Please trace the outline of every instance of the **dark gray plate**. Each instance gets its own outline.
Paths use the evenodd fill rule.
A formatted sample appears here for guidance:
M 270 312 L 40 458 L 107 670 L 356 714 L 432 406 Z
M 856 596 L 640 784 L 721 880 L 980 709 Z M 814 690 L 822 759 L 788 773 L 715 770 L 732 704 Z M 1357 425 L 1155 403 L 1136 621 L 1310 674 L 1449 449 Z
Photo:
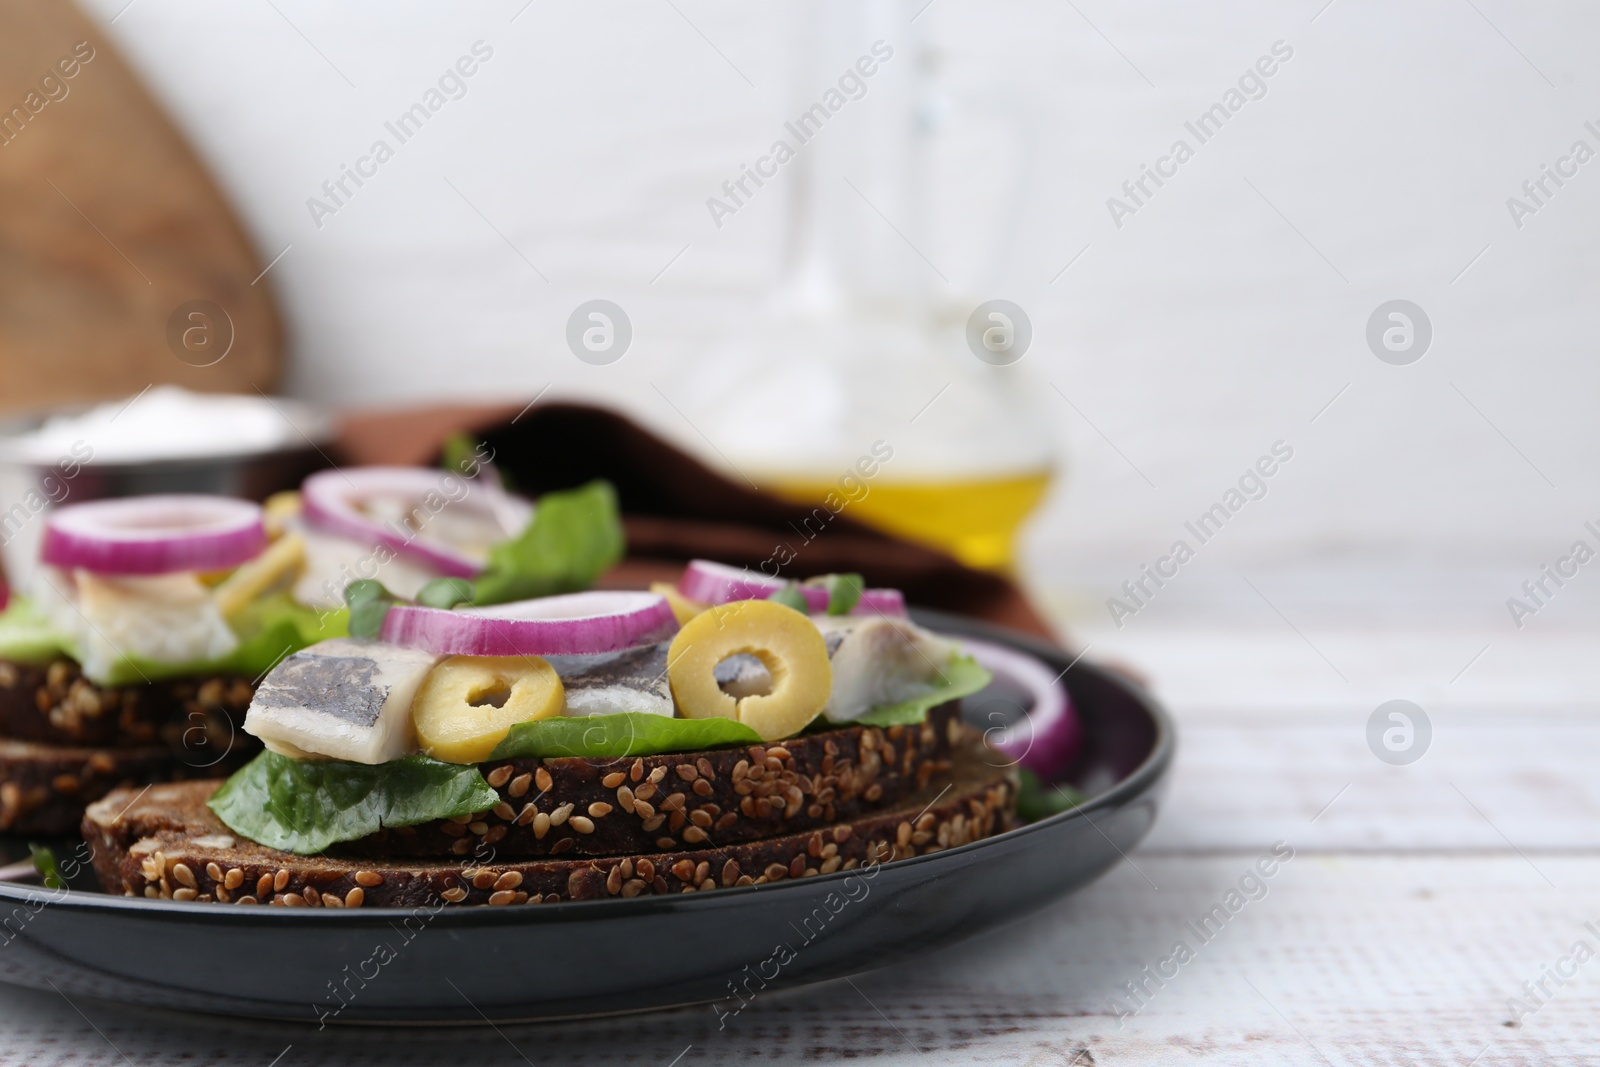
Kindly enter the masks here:
M 337 910 L 205 906 L 12 884 L 0 884 L 0 981 L 137 1004 L 263 1018 L 357 1023 L 513 1021 L 648 1010 L 697 1002 L 719 1002 L 733 1012 L 754 992 L 827 980 L 880 967 L 1015 920 L 1095 879 L 1135 846 L 1155 820 L 1174 750 L 1173 724 L 1147 694 L 1101 668 L 1078 662 L 1063 677 L 1085 728 L 1085 746 L 1063 778 L 1093 795 L 1083 806 L 984 841 L 875 868 L 739 889 L 656 898 L 616 899 L 514 908 L 445 908 L 436 913 L 381 909 Z M 938 630 L 1002 642 L 1065 670 L 1070 660 L 1029 637 L 953 616 L 917 611 L 918 621 Z M 987 692 L 968 699 L 964 712 L 980 721 L 1008 695 Z

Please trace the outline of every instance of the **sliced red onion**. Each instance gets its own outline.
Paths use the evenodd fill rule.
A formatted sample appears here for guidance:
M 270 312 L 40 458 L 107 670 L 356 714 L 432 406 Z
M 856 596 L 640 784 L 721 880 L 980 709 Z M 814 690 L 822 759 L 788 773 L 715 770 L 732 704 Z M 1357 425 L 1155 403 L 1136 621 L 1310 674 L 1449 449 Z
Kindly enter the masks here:
M 116 574 L 145 575 L 189 571 L 229 570 L 257 556 L 268 543 L 261 508 L 254 503 L 221 496 L 172 494 L 107 499 L 63 506 L 47 513 L 40 560 L 47 565 Z
M 593 591 L 512 602 L 488 607 L 445 610 L 398 603 L 389 609 L 380 632 L 381 641 L 444 655 L 490 656 L 599 654 L 666 640 L 678 630 L 676 619 L 665 598 L 653 593 L 621 591 Z
M 1048 781 L 1054 780 L 1066 769 L 1081 747 L 1083 737 L 1081 724 L 1071 705 L 1070 699 L 1056 672 L 1040 660 L 1008 647 L 963 636 L 960 640 L 962 648 L 993 674 L 1004 677 L 1033 694 L 1033 705 L 1028 714 L 1016 723 L 986 732 L 985 739 L 989 746 Z
M 507 538 L 518 535 L 532 517 L 532 505 L 486 480 L 474 480 L 453 472 L 421 467 L 360 467 L 323 471 L 306 478 L 301 493 L 304 518 L 311 527 L 373 545 L 384 545 L 404 556 L 425 563 L 444 576 L 472 578 L 482 569 L 484 560 L 430 536 L 427 530 L 416 531 L 405 525 L 381 522 L 362 512 L 362 505 L 380 499 L 399 500 L 408 514 L 433 494 L 445 501 L 442 507 L 471 509 L 491 520 Z M 467 488 L 459 499 L 451 500 L 451 480 Z
M 677 584 L 679 592 L 689 599 L 712 605 L 741 600 L 764 599 L 788 585 L 786 581 L 753 571 L 707 560 L 692 560 Z M 896 589 L 866 589 L 851 614 L 878 614 L 905 617 L 907 613 L 903 595 Z M 812 614 L 821 614 L 827 610 L 829 599 L 827 590 L 814 586 L 797 586 Z

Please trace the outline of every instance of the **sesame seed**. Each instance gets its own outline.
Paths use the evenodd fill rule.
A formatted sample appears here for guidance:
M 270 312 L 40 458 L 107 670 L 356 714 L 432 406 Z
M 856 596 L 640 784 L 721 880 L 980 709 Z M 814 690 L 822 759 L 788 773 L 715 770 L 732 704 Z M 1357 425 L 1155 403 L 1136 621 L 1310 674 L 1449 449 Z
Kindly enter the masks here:
M 680 764 L 675 767 L 675 771 L 679 778 L 685 781 L 694 781 L 698 776 L 698 771 L 692 764 Z
M 697 826 L 691 825 L 683 829 L 682 834 L 684 841 L 691 843 L 701 843 L 708 840 L 708 836 L 704 830 Z
M 560 806 L 550 813 L 550 825 L 555 826 L 559 826 L 566 822 L 572 812 L 574 805 L 569 803 Z
M 634 813 L 635 809 L 635 799 L 632 791 L 628 786 L 624 785 L 617 789 L 617 797 L 619 806 L 626 812 L 630 814 Z
M 515 889 L 522 884 L 523 878 L 521 873 L 514 871 L 506 871 L 494 883 L 494 889 L 498 891 Z
M 648 774 L 648 781 L 653 784 L 659 784 L 667 774 L 667 768 L 664 766 L 657 766 Z
M 536 839 L 542 839 L 546 836 L 551 825 L 551 817 L 547 814 L 543 812 L 537 812 L 533 817 L 532 822 L 534 834 Z
M 548 792 L 553 786 L 553 780 L 548 770 L 541 766 L 535 770 L 535 783 L 542 792 Z
M 243 882 L 244 878 L 243 871 L 238 868 L 231 868 L 227 872 L 222 881 L 225 888 L 231 891 L 238 888 Z
M 492 906 L 502 906 L 511 904 L 514 902 L 516 894 L 510 891 L 500 891 L 492 894 L 489 898 L 488 903 Z
M 713 788 L 708 780 L 704 778 L 699 778 L 693 782 L 692 787 L 695 794 L 705 797 L 713 795 Z
M 198 894 L 196 890 L 191 888 L 180 888 L 175 890 L 172 895 L 172 900 L 186 902 L 193 901 L 197 898 Z
M 345 906 L 352 908 L 361 906 L 364 902 L 364 890 L 358 886 L 349 891 L 346 895 L 344 901 Z
M 643 880 L 635 878 L 625 882 L 622 888 L 622 896 L 625 898 L 630 898 L 638 895 L 644 891 L 646 884 Z
M 630 767 L 629 774 L 630 779 L 636 783 L 640 781 L 643 776 L 643 770 L 644 766 L 642 758 L 636 757 Z
M 607 775 L 602 779 L 602 784 L 605 788 L 614 789 L 623 784 L 627 777 L 625 772 L 618 771 Z
M 279 869 L 274 876 L 272 882 L 272 889 L 276 892 L 281 892 L 288 884 L 290 877 L 290 872 L 286 869 Z
M 610 813 L 613 809 L 612 805 L 601 801 L 597 801 L 590 804 L 587 809 L 589 815 L 595 818 L 602 818 Z
M 512 798 L 520 798 L 526 794 L 532 782 L 533 777 L 532 773 L 524 773 L 512 779 L 507 791 Z
M 488 784 L 492 787 L 497 789 L 506 784 L 510 779 L 514 770 L 514 766 L 510 764 L 504 764 L 490 772 L 486 777 Z
M 507 802 L 501 801 L 492 810 L 494 815 L 504 821 L 511 821 L 515 818 L 516 812 Z
M 206 872 L 209 878 L 214 882 L 221 882 L 223 879 L 223 872 L 218 864 L 213 861 L 206 864 Z
M 172 875 L 179 882 L 191 889 L 195 889 L 197 885 L 195 877 L 191 869 L 186 864 L 178 863 L 173 866 Z
M 579 833 L 587 835 L 593 833 L 594 827 L 592 820 L 585 816 L 579 815 L 575 815 L 570 817 L 568 821 L 573 829 Z
M 464 899 L 467 895 L 467 891 L 461 887 L 452 887 L 441 892 L 440 897 L 450 903 L 457 903 Z
M 288 907 L 297 907 L 306 905 L 306 901 L 304 897 L 296 893 L 286 893 L 281 896 L 282 904 Z

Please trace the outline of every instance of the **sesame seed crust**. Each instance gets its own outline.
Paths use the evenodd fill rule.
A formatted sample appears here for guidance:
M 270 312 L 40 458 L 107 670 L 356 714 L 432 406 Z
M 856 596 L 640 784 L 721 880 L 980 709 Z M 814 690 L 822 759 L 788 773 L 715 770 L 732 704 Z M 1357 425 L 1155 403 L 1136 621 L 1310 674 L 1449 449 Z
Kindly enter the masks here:
M 829 826 L 757 840 L 689 848 L 669 839 L 670 851 L 650 846 L 648 855 L 554 858 L 491 857 L 407 862 L 286 854 L 241 839 L 225 849 L 217 845 L 228 833 L 204 804 L 216 783 L 196 782 L 157 786 L 137 801 L 119 794 L 97 804 L 83 822 L 98 876 L 109 893 L 187 901 L 293 907 L 412 907 L 429 904 L 504 906 L 712 890 L 814 876 L 939 851 L 1001 832 L 1012 825 L 1016 786 L 1011 771 L 992 767 L 977 749 L 963 747 L 956 755 L 951 773 L 890 808 Z M 254 887 L 256 894 L 239 896 L 234 889 Z M 120 819 L 115 804 L 133 804 Z
M 384 832 L 337 847 L 340 855 L 383 857 L 439 857 L 468 854 L 486 839 L 500 856 L 616 855 L 756 840 L 849 820 L 896 803 L 949 772 L 952 752 L 977 736 L 961 724 L 953 702 L 933 709 L 924 724 L 883 728 L 851 725 L 795 737 L 780 745 L 739 747 L 699 753 L 601 759 L 569 758 L 500 760 L 481 765 L 486 779 L 502 798 L 489 812 Z

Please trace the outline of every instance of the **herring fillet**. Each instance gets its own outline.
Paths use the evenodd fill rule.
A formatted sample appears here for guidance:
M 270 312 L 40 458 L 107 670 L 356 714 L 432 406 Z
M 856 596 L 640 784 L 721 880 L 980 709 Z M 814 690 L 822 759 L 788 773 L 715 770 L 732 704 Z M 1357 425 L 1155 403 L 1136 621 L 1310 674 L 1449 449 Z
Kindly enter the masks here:
M 432 653 L 373 642 L 342 638 L 318 643 L 286 657 L 261 681 L 246 717 L 244 729 L 285 754 L 322 756 L 375 765 L 407 754 L 416 748 L 410 708 L 417 689 L 441 657 Z
M 667 673 L 668 641 L 595 655 L 553 655 L 544 657 L 556 671 L 565 689 L 566 706 L 562 714 L 569 716 L 607 715 L 628 712 L 650 713 L 671 717 L 676 714 Z
M 822 715 L 831 722 L 850 722 L 879 705 L 895 703 L 933 693 L 943 668 L 957 652 L 957 645 L 932 634 L 906 619 L 882 616 L 818 616 L 813 619 L 824 636 L 833 670 L 833 685 Z

